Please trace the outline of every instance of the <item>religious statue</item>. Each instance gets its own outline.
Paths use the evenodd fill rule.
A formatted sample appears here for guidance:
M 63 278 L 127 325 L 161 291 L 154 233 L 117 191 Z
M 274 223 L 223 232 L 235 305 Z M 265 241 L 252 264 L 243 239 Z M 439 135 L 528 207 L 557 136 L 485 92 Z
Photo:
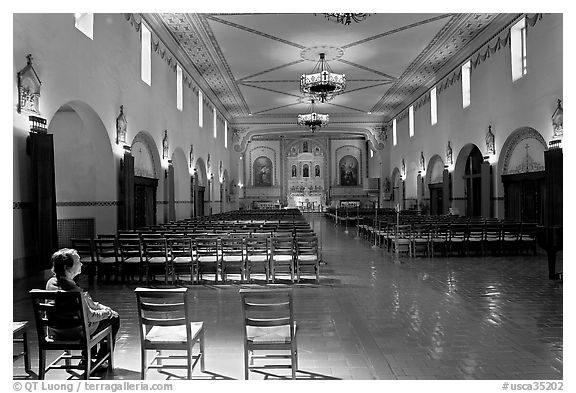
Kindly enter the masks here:
M 491 154 L 495 154 L 494 135 L 491 130 L 491 125 L 489 125 L 488 131 L 485 138 L 486 147 L 487 153 Z
M 162 141 L 163 154 L 162 157 L 163 159 L 167 159 L 169 156 L 169 150 L 168 139 L 167 130 L 165 130 L 164 135 L 164 137 Z
M 208 175 L 210 178 L 212 174 L 211 171 L 211 157 L 210 153 L 208 153 L 207 158 L 206 166 L 207 168 Z
M 452 148 L 449 140 L 448 143 L 446 153 L 446 161 L 447 165 L 452 165 L 453 163 Z
M 553 134 L 553 139 L 558 139 L 563 136 L 563 113 L 562 102 L 559 98 L 557 101 L 557 107 L 552 116 L 553 129 L 554 135 Z
M 321 166 L 317 165 L 315 167 L 315 177 L 320 177 L 320 167 Z
M 420 158 L 420 168 L 423 173 L 425 170 L 425 160 L 424 155 L 422 150 Z
M 194 156 L 193 148 L 193 144 L 190 145 L 189 158 L 189 164 L 191 168 L 193 166 Z
M 120 105 L 120 113 L 116 120 L 116 129 L 117 135 L 116 140 L 116 144 L 120 144 L 120 143 L 124 144 L 126 142 L 127 122 L 126 118 L 123 111 L 123 105 Z
M 390 193 L 391 191 L 391 186 L 390 181 L 388 177 L 387 176 L 384 180 L 384 192 L 386 193 Z
M 292 165 L 291 170 L 291 177 L 296 177 L 297 175 L 297 170 L 296 165 Z
M 405 160 L 406 159 L 402 158 L 402 177 L 405 178 L 406 176 L 406 169 Z

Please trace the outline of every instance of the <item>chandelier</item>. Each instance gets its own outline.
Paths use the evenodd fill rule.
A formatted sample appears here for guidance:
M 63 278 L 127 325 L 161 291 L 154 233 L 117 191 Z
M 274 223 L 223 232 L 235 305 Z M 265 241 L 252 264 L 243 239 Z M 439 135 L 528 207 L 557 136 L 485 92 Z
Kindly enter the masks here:
M 365 20 L 370 14 L 366 13 L 323 13 L 324 17 L 329 20 L 342 24 L 346 25 L 350 25 L 352 21 L 358 23 Z
M 325 59 L 325 53 L 320 53 L 320 59 L 310 74 L 302 74 L 300 82 L 300 88 L 302 93 L 309 95 L 323 103 L 333 98 L 334 96 L 343 92 L 346 86 L 346 78 L 344 74 L 339 74 L 333 73 Z
M 310 108 L 309 113 L 305 114 L 298 114 L 298 125 L 309 127 L 312 132 L 316 132 L 316 129 L 327 125 L 329 121 L 329 114 L 319 114 L 315 112 L 315 101 L 312 99 Z

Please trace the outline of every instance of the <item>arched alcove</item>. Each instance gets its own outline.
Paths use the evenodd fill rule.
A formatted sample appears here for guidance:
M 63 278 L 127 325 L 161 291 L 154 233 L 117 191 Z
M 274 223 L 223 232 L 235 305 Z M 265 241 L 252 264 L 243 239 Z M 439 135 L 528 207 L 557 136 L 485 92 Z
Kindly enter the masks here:
M 92 223 L 88 222 L 81 224 L 93 226 L 93 231 L 115 231 L 117 221 L 117 165 L 118 161 L 114 156 L 109 135 L 99 115 L 86 103 L 79 101 L 71 101 L 58 108 L 49 124 L 48 132 L 54 135 L 54 157 L 57 215 L 59 219 L 93 218 Z M 76 224 L 81 225 L 80 220 Z
M 391 193 L 391 201 L 393 206 L 400 204 L 403 209 L 403 184 L 401 176 L 400 171 L 396 166 L 392 172 L 391 179 L 392 190 Z
M 194 169 L 195 183 L 194 208 L 195 216 L 203 216 L 209 213 L 209 210 L 206 202 L 209 201 L 209 196 L 210 198 L 208 187 L 207 168 L 205 163 L 202 158 L 197 158 Z
M 160 191 L 158 187 L 162 171 L 159 150 L 152 136 L 146 131 L 142 130 L 135 135 L 131 145 L 131 153 L 134 158 L 134 224 L 136 228 L 154 225 L 158 222 L 159 209 L 157 209 L 157 200 L 165 197 L 162 195 L 157 195 Z
M 545 140 L 537 130 L 529 127 L 522 127 L 511 133 L 503 145 L 502 152 L 499 158 L 499 175 L 496 180 L 499 194 L 503 196 L 503 202 L 504 218 L 510 220 L 542 223 L 544 206 L 545 182 L 545 166 L 544 153 L 547 148 Z
M 442 214 L 443 210 L 443 183 L 444 163 L 442 159 L 439 155 L 433 155 L 430 159 L 428 163 L 425 177 L 424 188 L 425 199 L 429 200 L 429 210 L 430 214 L 435 215 Z
M 460 150 L 455 164 L 453 178 L 453 201 L 452 206 L 457 214 L 468 216 L 481 216 L 482 197 L 481 165 L 483 161 L 483 157 L 479 148 L 474 144 L 467 144 Z

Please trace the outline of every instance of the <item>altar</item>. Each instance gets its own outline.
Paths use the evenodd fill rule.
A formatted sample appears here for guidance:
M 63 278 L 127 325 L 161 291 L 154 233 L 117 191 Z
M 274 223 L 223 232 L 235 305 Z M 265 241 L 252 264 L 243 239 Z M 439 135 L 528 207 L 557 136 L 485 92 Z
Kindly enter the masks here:
M 324 203 L 325 197 L 323 192 L 319 192 L 304 194 L 306 193 L 290 193 L 288 200 L 288 206 L 298 208 L 304 210 L 318 210 Z

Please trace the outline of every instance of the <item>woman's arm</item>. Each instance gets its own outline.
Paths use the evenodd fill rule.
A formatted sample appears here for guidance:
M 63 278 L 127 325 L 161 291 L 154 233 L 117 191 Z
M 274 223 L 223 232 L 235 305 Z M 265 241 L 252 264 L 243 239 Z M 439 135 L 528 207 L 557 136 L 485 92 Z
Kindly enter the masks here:
M 82 297 L 87 307 L 89 313 L 88 318 L 89 316 L 89 322 L 98 322 L 109 318 L 114 315 L 114 311 L 108 307 L 101 304 L 96 304 L 88 293 L 89 292 L 84 292 Z

